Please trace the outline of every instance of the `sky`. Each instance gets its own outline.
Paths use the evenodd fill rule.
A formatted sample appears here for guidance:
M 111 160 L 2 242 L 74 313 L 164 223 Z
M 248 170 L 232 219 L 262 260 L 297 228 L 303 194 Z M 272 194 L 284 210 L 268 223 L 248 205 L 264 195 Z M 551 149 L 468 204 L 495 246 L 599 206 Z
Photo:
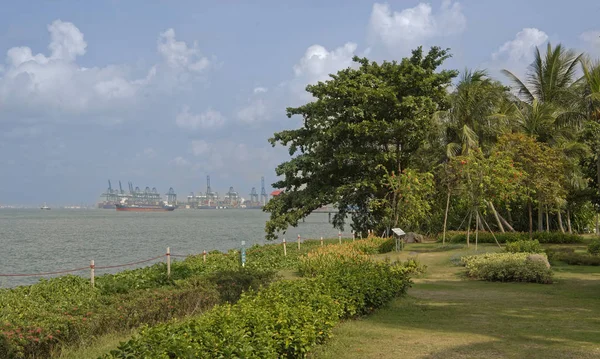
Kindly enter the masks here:
M 0 13 L 0 204 L 38 205 L 44 202 L 56 205 L 94 203 L 111 179 L 114 187 L 131 181 L 138 187 L 155 187 L 163 194 L 172 186 L 181 198 L 206 189 L 206 176 L 210 174 L 212 189 L 224 194 L 231 186 L 247 199 L 252 187 L 260 191 L 260 178 L 264 175 L 268 193 L 276 180 L 275 167 L 290 157 L 285 147 L 272 147 L 267 141 L 275 132 L 299 127 L 302 120 L 285 116 L 285 107 L 298 106 L 312 99 L 304 90 L 306 85 L 327 79 L 329 74 L 354 65 L 351 59 L 355 54 L 377 61 L 402 59 L 416 46 L 450 48 L 453 57 L 444 64 L 444 69 L 488 69 L 490 74 L 505 82 L 499 70 L 508 69 L 523 77 L 536 47 L 560 43 L 596 58 L 600 57 L 600 2 L 594 1 L 415 1 L 252 1 L 137 1 L 45 1 L 30 2 L 5 2 Z

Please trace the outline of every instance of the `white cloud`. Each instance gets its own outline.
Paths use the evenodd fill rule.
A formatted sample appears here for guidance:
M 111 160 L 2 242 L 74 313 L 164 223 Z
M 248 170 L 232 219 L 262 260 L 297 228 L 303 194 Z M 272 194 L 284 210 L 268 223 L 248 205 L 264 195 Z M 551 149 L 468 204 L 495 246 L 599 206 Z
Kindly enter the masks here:
M 178 156 L 171 161 L 171 163 L 177 166 L 184 167 L 186 167 L 190 165 L 190 162 L 184 158 L 180 156 Z
M 515 63 L 532 61 L 535 48 L 548 40 L 548 35 L 544 32 L 535 28 L 525 28 L 517 33 L 514 39 L 506 42 L 494 53 L 492 55 L 492 60 L 504 59 Z
M 253 93 L 255 94 L 264 93 L 268 91 L 268 89 L 264 87 L 256 87 L 255 89 L 254 87 Z
M 255 123 L 265 121 L 270 119 L 270 115 L 264 100 L 259 98 L 254 100 L 247 106 L 238 111 L 236 115 L 239 120 L 245 123 Z
M 189 46 L 184 42 L 175 40 L 174 30 L 170 29 L 159 35 L 158 50 L 164 58 L 165 63 L 152 66 L 145 77 L 135 79 L 132 75 L 132 69 L 124 65 L 110 65 L 103 67 L 83 67 L 77 63 L 77 58 L 86 54 L 87 44 L 82 33 L 73 23 L 57 20 L 48 26 L 50 38 L 48 55 L 42 53 L 34 54 L 29 47 L 24 46 L 9 48 L 6 54 L 6 65 L 0 75 L 0 101 L 5 111 L 10 111 L 12 118 L 35 118 L 48 121 L 93 120 L 119 122 L 138 106 L 147 102 L 151 94 L 160 94 L 163 88 L 173 87 L 174 81 L 179 81 L 182 73 L 197 73 L 208 67 L 208 60 L 200 55 L 197 45 Z M 162 78 L 157 80 L 157 71 L 164 71 Z M 177 70 L 175 76 L 169 74 L 173 69 Z M 0 114 L 0 121 L 6 117 Z M 174 80 L 167 80 L 170 75 Z
M 435 37 L 442 37 L 454 35 L 461 33 L 466 29 L 466 18 L 462 12 L 460 3 L 445 0 L 438 12 L 434 13 L 430 4 L 420 3 L 415 7 L 405 9 L 399 12 L 392 10 L 388 4 L 374 3 L 368 27 L 368 39 L 371 46 L 376 48 L 382 47 L 389 53 L 396 56 L 405 56 L 412 49 Z
M 293 80 L 288 85 L 292 97 L 292 101 L 305 101 L 310 99 L 310 95 L 305 91 L 305 87 L 309 84 L 315 84 L 320 81 L 325 81 L 329 79 L 329 75 L 337 72 L 342 69 L 354 66 L 356 65 L 352 60 L 358 46 L 354 43 L 349 42 L 342 46 L 332 50 L 328 50 L 324 47 L 320 45 L 313 45 L 307 48 L 303 56 L 296 65 L 293 66 L 294 76 Z
M 586 51 L 591 53 L 592 56 L 600 56 L 600 31 L 588 31 L 581 34 L 580 39 L 585 43 L 584 47 Z
M 193 130 L 200 129 L 210 129 L 222 127 L 225 123 L 226 119 L 220 112 L 210 109 L 206 110 L 205 112 L 198 114 L 194 114 L 190 112 L 190 108 L 186 104 L 182 109 L 176 118 L 176 124 L 181 128 Z
M 204 70 L 209 66 L 210 62 L 208 58 L 202 56 L 196 43 L 190 48 L 184 41 L 176 41 L 175 36 L 175 31 L 171 28 L 160 34 L 157 45 L 158 50 L 168 65 L 169 66 L 174 69 L 185 70 L 196 72 L 200 72 Z
M 534 59 L 534 54 L 535 48 L 544 44 L 548 39 L 548 35 L 544 32 L 536 28 L 524 28 L 515 35 L 514 39 L 507 41 L 502 45 L 491 56 L 491 62 L 484 64 L 484 67 L 489 69 L 492 75 L 500 79 L 505 79 L 506 77 L 500 74 L 500 70 L 507 69 L 521 79 L 525 78 L 528 67 Z
M 191 142 L 191 150 L 194 156 L 199 156 L 207 154 L 211 149 L 210 145 L 205 141 L 203 140 L 195 140 Z
M 304 56 L 300 59 L 299 63 L 293 66 L 294 73 L 297 78 L 303 78 L 307 80 L 307 84 L 325 80 L 330 73 L 334 73 L 343 68 L 346 68 L 352 65 L 352 58 L 357 47 L 356 43 L 348 43 L 331 51 L 320 45 L 313 45 L 306 49 Z

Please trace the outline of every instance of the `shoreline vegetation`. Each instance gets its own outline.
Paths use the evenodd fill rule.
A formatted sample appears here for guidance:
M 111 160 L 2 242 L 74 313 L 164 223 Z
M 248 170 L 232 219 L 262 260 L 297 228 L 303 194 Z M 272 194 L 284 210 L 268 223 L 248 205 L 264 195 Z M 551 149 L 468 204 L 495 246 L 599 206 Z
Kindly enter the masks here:
M 166 281 L 156 273 L 166 270 L 164 264 L 98 277 L 97 288 L 88 292 L 71 276 L 57 278 L 34 285 L 0 291 L 1 310 L 0 357 L 13 358 L 51 357 L 56 358 L 92 358 L 159 357 L 167 352 L 171 357 L 214 357 L 224 353 L 241 357 L 335 357 L 346 338 L 340 338 L 338 332 L 355 337 L 356 325 L 367 321 L 371 330 L 387 332 L 389 324 L 408 331 L 412 324 L 401 321 L 380 326 L 381 312 L 419 310 L 413 293 L 422 293 L 422 283 L 433 285 L 428 293 L 437 296 L 434 282 L 443 276 L 442 290 L 474 299 L 480 295 L 487 296 L 485 282 L 469 279 L 463 261 L 471 257 L 483 257 L 490 253 L 509 255 L 513 252 L 521 258 L 528 257 L 521 249 L 534 253 L 555 251 L 560 248 L 582 253 L 590 239 L 582 238 L 575 243 L 530 245 L 530 240 L 511 242 L 503 250 L 495 244 L 482 243 L 478 250 L 463 243 L 443 244 L 436 242 L 406 244 L 404 251 L 394 253 L 394 239 L 372 237 L 358 240 L 344 239 L 341 245 L 337 239 L 307 240 L 298 249 L 296 243 L 289 243 L 284 257 L 282 244 L 258 245 L 248 249 L 246 268 L 241 268 L 239 251 L 231 250 L 229 254 L 211 253 L 203 263 L 202 255 L 172 263 L 173 281 Z M 551 261 L 555 284 L 530 284 L 534 289 L 508 283 L 513 301 L 506 301 L 504 310 L 518 310 L 517 292 L 530 293 L 543 285 L 562 296 L 568 296 L 567 291 L 589 282 L 592 287 L 582 287 L 585 299 L 600 293 L 600 267 L 579 266 L 574 268 L 556 259 Z M 365 346 L 350 355 L 383 355 L 374 347 L 357 338 Z M 81 292 L 88 296 L 95 291 L 94 301 L 82 302 Z M 592 351 L 582 350 L 576 352 L 586 359 Z M 471 285 L 478 291 L 459 294 Z M 286 332 L 286 325 L 293 325 L 296 329 Z M 562 309 L 568 310 L 568 302 L 562 301 Z M 407 299 L 394 299 L 408 292 Z M 80 306 L 60 312 L 76 303 Z M 586 336 L 588 343 L 600 343 Z M 554 336 L 566 335 L 557 329 Z M 563 348 L 560 353 L 569 353 L 569 348 Z M 413 280 L 416 284 L 415 289 L 409 289 Z M 88 303 L 102 303 L 93 308 Z M 15 334 L 24 336 L 15 341 Z M 398 318 L 397 314 L 390 313 L 391 318 Z M 6 333 L 15 333 L 8 339 Z M 87 289 L 90 283 L 84 280 Z
M 60 351 L 60 347 L 91 345 L 96 337 L 128 331 L 144 325 L 151 325 L 204 312 L 221 303 L 233 303 L 239 299 L 243 291 L 254 290 L 267 285 L 279 277 L 275 270 L 297 270 L 299 257 L 321 246 L 321 241 L 303 241 L 299 250 L 295 243 L 288 245 L 285 257 L 282 244 L 255 245 L 247 250 L 247 264 L 241 269 L 239 250 L 231 250 L 227 253 L 215 251 L 208 253 L 205 262 L 202 254 L 171 263 L 171 276 L 167 278 L 166 263 L 160 263 L 147 267 L 96 277 L 95 288 L 91 287 L 88 279 L 71 275 L 49 279 L 42 279 L 38 284 L 0 290 L 0 357 L 15 358 L 47 357 Z M 323 245 L 340 247 L 339 238 L 323 240 Z M 349 239 L 343 239 L 342 247 L 356 245 Z M 380 239 L 371 239 L 380 245 L 389 241 Z

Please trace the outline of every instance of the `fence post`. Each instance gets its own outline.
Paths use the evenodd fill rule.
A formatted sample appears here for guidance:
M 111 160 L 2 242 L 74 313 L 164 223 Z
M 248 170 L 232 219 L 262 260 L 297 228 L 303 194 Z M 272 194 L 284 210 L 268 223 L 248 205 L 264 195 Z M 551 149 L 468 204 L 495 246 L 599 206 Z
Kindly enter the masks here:
M 352 239 L 354 243 L 355 240 L 355 231 L 352 231 Z
M 171 268 L 170 247 L 167 247 L 166 253 L 167 267 L 167 276 L 170 277 Z
M 284 239 L 283 237 L 283 242 L 284 256 L 287 256 L 286 241 L 285 237 Z
M 297 238 L 297 242 L 298 250 L 300 250 L 300 234 L 298 234 Z
M 341 232 L 342 231 L 338 231 L 338 234 L 339 244 L 342 244 L 341 235 L 342 237 Z
M 90 263 L 90 273 L 91 285 L 93 289 L 95 286 L 95 265 L 94 260 L 91 260 Z
M 203 262 L 206 262 L 206 258 L 207 254 L 205 249 L 203 252 Z
M 320 239 L 320 243 L 322 247 L 323 245 L 323 238 L 321 235 Z

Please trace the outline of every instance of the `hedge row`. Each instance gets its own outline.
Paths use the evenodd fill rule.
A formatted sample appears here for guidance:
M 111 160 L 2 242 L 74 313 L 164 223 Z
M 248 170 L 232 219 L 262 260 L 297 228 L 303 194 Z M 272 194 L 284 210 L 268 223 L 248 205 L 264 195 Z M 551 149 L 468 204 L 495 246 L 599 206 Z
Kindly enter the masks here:
M 490 253 L 481 255 L 467 256 L 461 259 L 467 270 L 467 275 L 472 278 L 490 281 L 517 282 L 552 283 L 553 274 L 548 263 L 547 257 L 543 254 L 519 253 Z
M 582 243 L 584 238 L 578 235 L 558 232 L 533 232 L 532 239 L 544 244 L 550 243 L 555 244 L 565 244 Z M 478 243 L 495 243 L 494 235 L 499 243 L 505 243 L 514 242 L 522 240 L 530 240 L 529 233 L 519 232 L 493 233 L 480 231 L 478 234 Z M 466 243 L 467 232 L 446 232 L 446 241 L 450 243 Z M 471 232 L 470 237 L 470 242 L 475 243 L 475 233 Z M 442 234 L 438 234 L 437 239 L 438 242 L 442 242 Z
M 328 252 L 324 255 L 303 257 L 302 264 L 312 270 L 304 273 L 313 277 L 303 279 L 277 282 L 262 290 L 246 294 L 234 305 L 219 305 L 200 317 L 177 323 L 164 324 L 142 330 L 140 334 L 104 356 L 104 358 L 303 358 L 310 348 L 330 337 L 334 326 L 341 319 L 367 313 L 383 305 L 395 297 L 404 294 L 410 285 L 409 275 L 414 271 L 416 265 L 391 264 L 370 259 L 356 248 L 362 244 L 341 245 L 338 252 L 332 248 L 315 250 Z
M 205 263 L 201 255 L 173 262 L 171 266 L 171 277 L 166 277 L 166 263 L 160 263 L 147 267 L 98 276 L 95 288 L 91 288 L 88 279 L 75 276 L 65 276 L 41 281 L 36 284 L 9 289 L 0 289 L 0 358 L 46 358 L 64 346 L 89 344 L 94 337 L 110 332 L 126 331 L 144 324 L 155 324 L 208 309 L 218 303 L 235 302 L 246 288 L 254 288 L 273 280 L 273 269 L 296 268 L 300 256 L 320 246 L 320 241 L 304 241 L 299 251 L 294 243 L 288 245 L 286 257 L 281 244 L 254 246 L 247 250 L 246 270 L 240 270 L 240 251 L 232 250 L 227 254 L 215 251 L 209 253 Z M 382 238 L 368 241 L 378 246 L 386 242 Z M 336 238 L 324 240 L 326 244 L 339 242 Z

